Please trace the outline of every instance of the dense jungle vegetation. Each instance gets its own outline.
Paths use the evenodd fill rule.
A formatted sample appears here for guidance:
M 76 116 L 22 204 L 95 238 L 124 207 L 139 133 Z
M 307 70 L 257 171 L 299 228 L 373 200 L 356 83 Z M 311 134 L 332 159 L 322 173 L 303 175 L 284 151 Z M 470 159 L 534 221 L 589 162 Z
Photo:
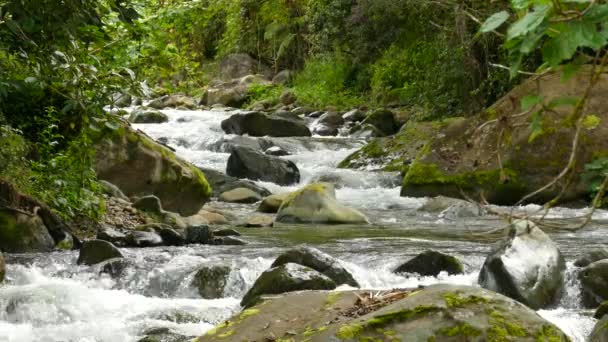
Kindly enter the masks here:
M 120 92 L 140 97 L 179 92 L 198 97 L 216 74 L 218 60 L 232 53 L 247 53 L 276 72 L 287 69 L 296 71 L 291 87 L 302 104 L 315 108 L 406 107 L 416 121 L 473 115 L 494 102 L 519 82 L 522 72 L 537 72 L 566 64 L 568 69 L 603 58 L 607 39 L 608 6 L 604 1 L 540 0 L 485 1 L 479 0 L 218 0 L 3 0 L 0 6 L 0 175 L 51 205 L 69 219 L 79 216 L 97 217 L 105 207 L 96 195 L 99 190 L 91 165 L 96 137 L 101 130 L 116 129 L 115 119 L 104 112 L 104 106 L 111 105 Z M 284 86 L 257 86 L 250 96 L 249 104 L 264 99 L 277 100 Z M 541 101 L 531 97 L 528 104 Z

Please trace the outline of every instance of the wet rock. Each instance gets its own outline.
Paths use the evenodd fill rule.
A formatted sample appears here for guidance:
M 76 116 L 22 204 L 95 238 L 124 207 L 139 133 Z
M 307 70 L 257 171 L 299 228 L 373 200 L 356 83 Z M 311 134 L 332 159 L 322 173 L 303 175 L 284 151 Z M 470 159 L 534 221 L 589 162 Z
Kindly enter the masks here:
M 208 244 L 212 243 L 213 239 L 213 235 L 211 230 L 210 230 L 209 226 L 205 225 L 198 226 L 191 226 L 186 228 L 186 244 Z
M 117 246 L 121 247 L 126 245 L 127 234 L 120 230 L 114 228 L 106 224 L 102 224 L 100 231 L 97 234 L 97 239 L 109 242 Z
M 151 195 L 145 196 L 138 199 L 132 204 L 133 207 L 142 211 L 149 213 L 160 215 L 164 212 L 163 211 L 160 199 L 158 197 Z
M 211 224 L 227 224 L 229 221 L 224 215 L 217 212 L 213 212 L 205 210 L 201 210 L 195 215 L 183 218 L 184 223 L 188 226 L 195 226 Z
M 100 179 L 99 183 L 102 188 L 103 193 L 107 194 L 109 196 L 114 197 L 127 202 L 130 202 L 130 199 L 126 196 L 123 193 L 118 187 L 111 183 Z
M 113 245 L 109 242 L 101 240 L 91 240 L 85 242 L 81 247 L 79 256 L 77 262 L 79 264 L 92 265 L 97 264 L 110 259 L 117 258 L 122 258 L 124 257 L 120 250 Z
M 342 115 L 342 117 L 344 121 L 351 122 L 358 122 L 364 120 L 367 116 L 365 112 L 358 109 L 354 109 Z
M 237 188 L 246 188 L 251 190 L 257 193 L 263 197 L 272 194 L 266 189 L 257 185 L 251 181 L 236 178 L 214 170 L 206 169 L 202 169 L 204 172 L 213 190 L 213 195 L 217 197 L 223 193 Z
M 51 252 L 54 249 L 55 243 L 41 217 L 35 214 L 26 214 L 26 210 L 22 212 L 10 209 L 4 209 L 0 208 L 0 250 L 9 253 Z
M 302 122 L 297 121 L 274 116 L 269 116 L 263 113 L 257 112 L 241 113 L 235 114 L 221 123 L 222 129 L 228 134 L 233 134 L 242 135 L 246 134 L 258 137 L 266 136 L 277 137 L 305 136 L 311 136 L 311 133 L 307 126 Z
M 257 85 L 270 85 L 269 81 L 261 76 L 257 75 L 249 75 L 234 79 L 225 82 L 217 81 L 212 81 L 198 104 L 211 106 L 215 110 L 229 111 L 226 109 L 230 107 L 240 108 L 247 100 L 251 88 Z
M 192 341 L 192 337 L 190 337 L 178 334 L 171 331 L 167 328 L 157 328 L 148 330 L 144 334 L 146 336 L 136 342 L 188 342 Z
M 121 277 L 126 269 L 133 266 L 133 263 L 130 259 L 122 258 L 114 258 L 106 260 L 98 264 L 100 269 L 100 273 L 104 273 L 109 275 L 113 278 L 116 279 Z
M 581 288 L 583 296 L 583 303 L 589 307 L 594 307 L 600 304 L 604 301 L 608 300 L 608 259 L 597 261 L 590 264 L 578 273 L 578 278 L 581 284 Z
M 369 124 L 365 124 L 361 125 L 356 125 L 351 128 L 349 132 L 352 138 L 362 139 L 366 139 L 382 137 L 384 136 L 384 133 L 374 126 Z
M 604 342 L 608 341 L 608 316 L 604 316 L 602 319 L 597 322 L 588 340 L 590 342 Z
M 163 240 L 160 235 L 153 231 L 132 231 L 127 235 L 126 244 L 129 247 L 135 247 L 139 248 L 163 246 Z
M 334 281 L 337 285 L 346 284 L 355 287 L 359 287 L 358 283 L 354 278 L 340 263 L 337 259 L 315 248 L 309 247 L 301 247 L 289 250 L 279 255 L 270 268 L 272 268 L 290 263 L 294 263 L 314 269 L 314 270 L 323 274 Z
M 213 244 L 216 245 L 222 245 L 231 246 L 229 245 L 236 246 L 245 245 L 248 243 L 238 238 L 236 238 L 232 236 L 225 236 L 223 237 L 218 237 L 213 239 Z
M 262 295 L 277 294 L 294 291 L 311 290 L 331 290 L 336 288 L 335 282 L 326 276 L 308 267 L 291 263 L 272 268 L 262 273 L 241 301 L 241 305 L 246 308 L 255 305 Z
M 563 287 L 565 266 L 564 258 L 553 241 L 531 221 L 519 220 L 513 223 L 509 231 L 507 238 L 497 244 L 486 259 L 479 276 L 479 284 L 484 288 L 501 293 L 519 301 L 534 309 L 540 309 L 552 304 L 559 298 Z
M 597 319 L 601 319 L 606 315 L 608 314 L 608 301 L 603 301 L 596 310 L 593 317 Z
M 273 146 L 265 150 L 265 154 L 273 156 L 285 156 L 290 155 L 290 153 L 277 146 Z
M 196 102 L 193 98 L 183 95 L 176 94 L 172 95 L 166 95 L 156 99 L 152 100 L 148 105 L 148 107 L 159 109 L 167 108 L 188 109 L 195 109 L 197 106 Z
M 461 199 L 451 198 L 442 196 L 438 196 L 429 199 L 423 206 L 418 209 L 418 211 L 438 214 L 440 218 L 452 219 L 470 217 L 477 217 L 483 215 L 484 211 L 477 205 Z
M 233 229 L 219 229 L 221 230 L 217 230 L 213 231 L 213 236 L 219 237 L 234 236 L 241 236 L 241 234 L 237 231 Z
M 273 218 L 270 216 L 264 215 L 254 214 L 246 220 L 246 221 L 242 226 L 250 228 L 256 228 L 271 227 L 273 224 Z
M 273 77 L 272 82 L 273 84 L 280 85 L 286 85 L 292 82 L 295 73 L 293 71 L 289 70 L 283 70 Z
M 234 177 L 273 182 L 280 185 L 291 185 L 300 181 L 300 174 L 298 169 L 293 162 L 275 157 L 268 156 L 251 149 L 236 146 L 233 150 L 228 160 L 227 170 L 227 174 Z
M 185 237 L 181 234 L 175 230 L 170 227 L 163 225 L 157 231 L 161 238 L 165 246 L 181 246 L 185 245 L 186 241 Z
M 164 123 L 170 121 L 167 115 L 157 110 L 146 108 L 139 108 L 132 111 L 128 119 L 130 123 L 145 124 Z
M 4 258 L 2 253 L 0 250 L 0 283 L 2 283 L 4 281 L 6 273 L 6 266 Z
M 270 68 L 247 54 L 241 53 L 231 54 L 224 57 L 220 62 L 219 68 L 220 78 L 227 80 L 243 77 L 247 75 L 260 74 L 269 77 L 273 74 Z
M 338 128 L 337 127 L 333 127 L 321 124 L 314 127 L 313 132 L 315 135 L 324 136 L 336 136 L 339 132 Z
M 417 273 L 422 276 L 437 276 L 440 272 L 444 271 L 451 275 L 458 274 L 462 274 L 464 270 L 462 263 L 455 257 L 431 250 L 427 250 L 408 261 L 395 269 L 393 273 Z
M 574 265 L 578 267 L 585 267 L 594 262 L 606 259 L 608 259 L 608 248 L 604 247 L 599 248 L 585 252 L 583 255 L 574 262 Z
M 219 200 L 224 202 L 235 203 L 255 203 L 261 200 L 263 198 L 259 194 L 247 188 L 237 188 L 223 193 L 219 196 Z
M 322 116 L 325 112 L 321 111 L 314 111 L 310 113 L 309 112 L 308 117 L 313 118 L 318 118 Z
M 277 214 L 275 221 L 282 223 L 315 223 L 338 224 L 355 224 L 368 223 L 367 219 L 363 214 L 356 210 L 345 206 L 337 202 L 333 185 L 328 183 L 312 183 L 297 191 L 289 195 L 287 199 L 282 204 Z
M 362 124 L 369 124 L 377 128 L 384 136 L 388 136 L 396 133 L 400 129 L 394 119 L 394 115 L 391 111 L 384 109 L 379 109 L 371 112 L 362 122 Z
M 296 102 L 297 98 L 293 92 L 294 91 L 288 90 L 286 90 L 281 94 L 279 99 L 282 104 L 286 105 L 290 105 Z
M 223 298 L 225 288 L 228 282 L 228 278 L 232 269 L 226 266 L 213 266 L 211 267 L 204 267 L 197 271 L 193 279 L 192 285 L 197 288 L 198 292 L 202 298 L 209 299 Z
M 330 127 L 338 127 L 344 124 L 344 120 L 342 116 L 339 112 L 327 112 L 318 118 L 317 123 L 329 126 Z
M 281 194 L 275 194 L 265 197 L 260 204 L 257 210 L 264 213 L 277 213 L 284 200 L 289 196 L 289 193 L 283 193 Z
M 94 168 L 99 178 L 116 185 L 129 197 L 155 195 L 161 200 L 164 209 L 186 216 L 196 214 L 208 200 L 211 194 L 211 190 L 202 172 L 194 166 L 180 159 L 170 150 L 158 144 L 143 134 L 135 131 L 130 126 L 125 126 L 123 134 L 115 134 L 96 142 L 96 158 Z
M 112 96 L 113 103 L 113 107 L 114 106 L 118 108 L 122 108 L 131 106 L 132 100 L 132 96 L 128 94 L 124 94 L 118 93 Z

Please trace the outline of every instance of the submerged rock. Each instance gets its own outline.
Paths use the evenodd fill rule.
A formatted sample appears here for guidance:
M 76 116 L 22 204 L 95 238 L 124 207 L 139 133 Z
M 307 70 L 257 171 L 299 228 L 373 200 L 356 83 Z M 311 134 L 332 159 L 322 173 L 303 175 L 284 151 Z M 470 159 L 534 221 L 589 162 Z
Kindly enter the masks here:
M 265 197 L 260 204 L 257 210 L 264 213 L 277 213 L 284 200 L 289 196 L 289 193 L 283 193 L 281 194 L 275 194 Z
M 484 211 L 480 206 L 461 199 L 451 198 L 442 196 L 438 196 L 428 200 L 423 206 L 418 209 L 417 211 L 433 213 L 437 213 L 440 218 L 453 219 L 469 217 L 477 217 L 483 215 Z
M 109 274 L 112 278 L 116 279 L 121 277 L 126 269 L 130 267 L 134 266 L 134 262 L 130 260 L 123 257 L 118 258 L 114 258 L 106 260 L 96 265 L 99 267 L 101 273 Z
M 290 137 L 299 136 L 310 137 L 311 133 L 307 126 L 302 122 L 275 116 L 269 116 L 260 112 L 253 112 L 249 113 L 243 113 L 235 114 L 226 120 L 222 121 L 221 126 L 225 133 L 241 135 L 247 134 L 251 136 L 262 137 L 262 136 L 281 137 Z
M 215 299 L 224 297 L 224 292 L 231 270 L 228 266 L 213 266 L 211 267 L 204 267 L 197 271 L 193 279 L 192 285 L 197 288 L 198 292 L 203 299 Z
M 309 247 L 301 247 L 289 250 L 279 255 L 273 263 L 271 267 L 275 267 L 290 263 L 294 263 L 311 268 L 323 274 L 334 281 L 337 285 L 346 284 L 355 287 L 359 287 L 358 283 L 350 273 L 340 264 L 338 260 L 327 254 L 315 248 Z
M 422 276 L 437 276 L 440 272 L 444 271 L 451 275 L 464 273 L 464 268 L 461 262 L 455 257 L 431 250 L 427 250 L 408 261 L 395 269 L 393 273 L 417 273 Z
M 580 267 L 585 267 L 594 262 L 606 259 L 608 259 L 608 248 L 604 247 L 600 248 L 585 252 L 582 257 L 578 258 L 574 263 L 575 266 Z
M 363 214 L 356 210 L 345 206 L 337 202 L 333 185 L 328 183 L 313 183 L 289 195 L 282 204 L 275 219 L 276 222 L 287 223 L 316 223 L 339 224 L 355 224 L 368 223 L 367 219 Z
M 111 243 L 106 241 L 100 240 L 91 240 L 85 242 L 81 247 L 79 256 L 77 262 L 79 264 L 92 265 L 100 263 L 110 259 L 119 258 L 124 258 L 123 253 Z
M 237 188 L 223 193 L 219 196 L 219 200 L 224 202 L 235 203 L 247 203 L 245 204 L 255 203 L 261 200 L 263 198 L 259 194 L 247 188 Z
M 288 263 L 268 270 L 262 273 L 241 301 L 241 305 L 246 308 L 255 305 L 259 300 L 261 295 L 277 294 L 294 291 L 311 290 L 331 290 L 336 288 L 335 282 L 326 276 L 308 267 L 292 263 Z
M 190 226 L 186 228 L 186 244 L 211 244 L 213 240 L 213 234 L 209 226 L 205 225 L 201 225 L 197 226 Z
M 604 342 L 608 341 L 608 316 L 605 316 L 597 322 L 594 328 L 589 337 L 588 341 L 591 342 Z
M 246 221 L 241 225 L 248 228 L 256 228 L 271 227 L 273 224 L 273 218 L 270 216 L 266 215 L 254 214 L 246 219 Z
M 512 341 L 533 342 L 543 341 L 562 342 L 570 341 L 566 334 L 532 310 L 508 297 L 477 287 L 446 285 L 436 285 L 422 289 L 402 292 L 397 300 L 374 306 L 353 306 L 361 297 L 368 298 L 369 291 L 340 292 L 312 291 L 285 294 L 266 299 L 263 304 L 248 309 L 236 315 L 199 338 L 198 342 L 223 341 L 228 333 L 232 341 L 264 341 L 268 339 L 320 342 L 331 341 L 371 341 L 444 342 L 459 341 L 482 342 Z M 267 331 L 270 324 L 273 331 Z
M 253 180 L 259 180 L 271 182 L 281 185 L 291 185 L 300 181 L 300 174 L 298 168 L 293 162 L 275 157 L 269 156 L 251 149 L 242 147 L 235 147 L 232 152 L 228 160 L 227 171 L 228 175 L 240 178 L 245 178 Z
M 144 108 L 139 108 L 132 111 L 129 117 L 129 122 L 134 123 L 141 124 L 164 123 L 170 121 L 167 115 L 159 111 L 154 109 Z
M 583 301 L 586 306 L 595 307 L 608 299 L 608 259 L 597 261 L 590 264 L 579 272 L 578 278 L 581 284 L 581 288 L 583 296 Z
M 534 309 L 540 309 L 552 304 L 559 298 L 564 284 L 565 261 L 556 244 L 540 229 L 533 222 L 522 220 L 514 222 L 509 231 L 509 236 L 495 246 L 490 254 L 486 259 L 479 276 L 479 284 L 483 287 L 503 294 L 519 301 Z
M 135 247 L 139 248 L 152 247 L 162 246 L 164 244 L 163 240 L 160 235 L 153 231 L 140 231 L 134 230 L 136 231 L 132 231 L 127 235 L 126 244 L 127 247 Z

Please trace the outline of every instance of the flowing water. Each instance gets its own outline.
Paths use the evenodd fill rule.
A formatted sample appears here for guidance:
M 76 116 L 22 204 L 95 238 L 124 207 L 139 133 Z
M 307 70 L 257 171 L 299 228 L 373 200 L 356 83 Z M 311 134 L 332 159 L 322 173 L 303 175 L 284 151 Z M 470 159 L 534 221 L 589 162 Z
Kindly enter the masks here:
M 0 342 L 59 341 L 135 341 L 151 328 L 166 327 L 177 333 L 189 336 L 199 336 L 240 309 L 239 301 L 259 274 L 269 267 L 276 256 L 289 247 L 304 243 L 318 248 L 338 258 L 365 289 L 383 289 L 413 287 L 438 283 L 476 285 L 478 274 L 490 246 L 490 242 L 471 238 L 470 231 L 484 231 L 504 224 L 493 216 L 454 220 L 416 211 L 426 200 L 399 197 L 399 180 L 396 174 L 336 169 L 338 162 L 361 146 L 365 142 L 347 138 L 273 138 L 268 140 L 291 153 L 287 158 L 295 162 L 302 173 L 302 184 L 319 179 L 330 179 L 338 184 L 337 199 L 366 213 L 372 222 L 371 226 L 297 227 L 240 230 L 249 244 L 245 246 L 196 246 L 137 249 L 124 249 L 126 256 L 134 262 L 119 279 L 113 279 L 93 267 L 76 265 L 77 252 L 59 252 L 48 254 L 6 255 L 8 264 L 7 284 L 0 288 Z M 199 166 L 224 171 L 228 157 L 226 141 L 235 138 L 222 133 L 220 122 L 234 113 L 217 111 L 188 111 L 166 110 L 171 120 L 167 123 L 135 126 L 155 138 L 164 141 L 177 150 L 177 154 Z M 552 235 L 568 262 L 566 291 L 558 307 L 539 311 L 540 315 L 557 325 L 578 342 L 583 342 L 595 323 L 590 312 L 579 308 L 580 295 L 573 261 L 582 251 L 608 242 L 605 225 L 608 213 L 601 211 L 595 214 L 593 223 L 583 231 Z M 398 264 L 430 247 L 457 256 L 465 263 L 465 275 L 429 277 L 408 277 L 390 273 Z M 228 265 L 232 271 L 224 299 L 202 300 L 191 283 L 193 276 L 202 265 Z M 254 206 L 213 203 L 217 207 L 229 210 L 243 219 L 255 211 Z M 556 209 L 549 213 L 551 220 L 563 221 L 582 214 L 582 210 Z M 276 193 L 294 190 L 298 186 L 284 187 L 268 183 L 259 183 Z M 537 210 L 533 205 L 516 210 Z

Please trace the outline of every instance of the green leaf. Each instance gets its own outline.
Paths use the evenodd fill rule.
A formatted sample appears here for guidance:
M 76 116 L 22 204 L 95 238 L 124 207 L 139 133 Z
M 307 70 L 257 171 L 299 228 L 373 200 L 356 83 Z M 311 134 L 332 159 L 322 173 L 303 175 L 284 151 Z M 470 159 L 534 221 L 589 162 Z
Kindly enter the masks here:
M 602 23 L 608 21 L 608 5 L 605 4 L 599 5 L 596 4 L 586 12 L 583 18 L 583 20 L 595 23 Z
M 573 107 L 577 105 L 579 98 L 575 97 L 564 96 L 551 100 L 547 106 L 548 108 L 553 109 L 557 107 L 564 106 L 569 106 Z
M 531 121 L 530 128 L 531 132 L 528 141 L 530 143 L 532 142 L 544 132 L 542 126 L 542 113 L 545 111 L 543 109 L 536 111 L 531 117 Z
M 492 31 L 499 27 L 507 21 L 510 15 L 507 11 L 503 11 L 496 13 L 491 16 L 488 18 L 486 20 L 481 26 L 479 30 L 480 32 L 485 33 Z
M 592 130 L 598 127 L 601 122 L 601 120 L 598 116 L 594 115 L 587 115 L 583 118 L 582 122 L 582 126 L 586 129 L 589 130 Z
M 521 106 L 523 111 L 526 111 L 530 109 L 536 105 L 542 102 L 543 99 L 542 96 L 534 95 L 526 95 L 528 96 L 524 96 L 521 100 Z
M 533 11 L 529 11 L 524 17 L 518 20 L 518 21 L 511 25 L 507 33 L 507 40 L 510 40 L 526 34 L 532 31 L 542 24 L 552 7 L 548 5 L 543 5 L 539 6 L 536 6 Z

